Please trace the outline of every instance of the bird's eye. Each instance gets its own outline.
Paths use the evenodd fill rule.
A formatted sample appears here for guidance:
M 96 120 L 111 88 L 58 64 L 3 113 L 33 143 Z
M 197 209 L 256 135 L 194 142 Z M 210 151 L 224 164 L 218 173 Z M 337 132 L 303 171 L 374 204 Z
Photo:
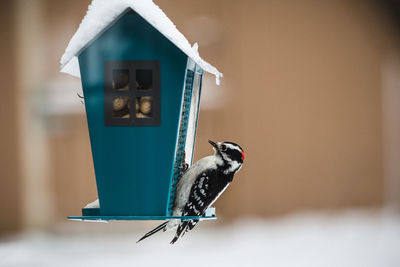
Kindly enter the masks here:
M 226 149 L 227 149 L 225 145 L 224 144 L 220 146 L 220 150 L 222 151 L 226 151 Z

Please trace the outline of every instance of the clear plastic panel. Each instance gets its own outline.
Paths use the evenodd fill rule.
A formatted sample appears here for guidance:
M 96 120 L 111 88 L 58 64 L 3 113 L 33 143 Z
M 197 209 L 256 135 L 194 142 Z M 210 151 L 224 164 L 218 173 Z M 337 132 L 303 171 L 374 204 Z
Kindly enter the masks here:
M 187 132 L 185 148 L 185 160 L 187 164 L 191 165 L 193 156 L 196 130 L 198 114 L 199 110 L 200 92 L 201 86 L 202 74 L 195 72 L 194 77 L 190 109 L 189 118 L 187 126 Z

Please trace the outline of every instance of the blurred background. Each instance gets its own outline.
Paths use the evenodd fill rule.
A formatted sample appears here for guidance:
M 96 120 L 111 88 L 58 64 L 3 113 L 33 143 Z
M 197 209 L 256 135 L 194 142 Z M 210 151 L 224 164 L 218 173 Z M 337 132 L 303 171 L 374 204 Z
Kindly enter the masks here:
M 195 154 L 195 160 L 212 153 L 207 139 L 240 143 L 246 154 L 246 162 L 232 185 L 216 203 L 218 220 L 202 224 L 176 244 L 176 249 L 168 245 L 171 235 L 161 234 L 137 246 L 135 241 L 158 222 L 118 222 L 99 224 L 66 221 L 67 215 L 79 215 L 83 206 L 97 198 L 95 179 L 84 107 L 77 95 L 82 93 L 79 79 L 59 73 L 59 61 L 68 43 L 86 12 L 90 0 L 2 0 L 0 11 L 1 54 L 0 69 L 0 123 L 0 266 L 92 266 L 138 264 L 149 266 L 176 264 L 178 259 L 200 266 L 209 263 L 234 266 L 249 264 L 256 266 L 400 266 L 400 1 L 234 0 L 154 0 L 192 43 L 198 42 L 200 55 L 224 73 L 221 86 L 217 87 L 213 76 L 205 74 Z

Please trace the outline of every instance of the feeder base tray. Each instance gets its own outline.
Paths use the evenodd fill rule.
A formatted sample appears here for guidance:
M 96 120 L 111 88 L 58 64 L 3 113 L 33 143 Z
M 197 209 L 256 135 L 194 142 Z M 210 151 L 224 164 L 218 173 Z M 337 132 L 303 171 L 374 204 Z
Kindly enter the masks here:
M 174 219 L 189 220 L 193 219 L 206 220 L 218 219 L 217 218 L 216 216 L 68 216 L 69 221 L 70 220 L 85 221 L 102 221 L 123 220 L 165 220 Z
M 193 219 L 204 220 L 209 220 L 218 219 L 215 215 L 215 207 L 210 207 L 203 216 L 131 216 L 109 215 L 105 216 L 100 214 L 100 208 L 82 208 L 82 216 L 68 216 L 68 220 L 87 221 L 93 221 L 104 222 L 115 220 L 160 220 L 179 219 L 184 221 Z

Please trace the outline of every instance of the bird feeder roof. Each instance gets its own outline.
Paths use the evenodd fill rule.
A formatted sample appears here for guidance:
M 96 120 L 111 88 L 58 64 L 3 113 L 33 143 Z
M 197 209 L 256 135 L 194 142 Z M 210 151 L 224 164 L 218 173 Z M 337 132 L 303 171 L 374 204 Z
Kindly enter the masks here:
M 199 54 L 197 48 L 197 42 L 192 46 L 182 33 L 178 30 L 174 24 L 158 6 L 151 0 L 93 0 L 89 7 L 87 12 L 78 29 L 70 41 L 61 59 L 61 71 L 80 78 L 80 73 L 78 61 L 79 54 L 94 40 L 102 34 L 105 29 L 129 9 L 132 9 L 142 17 L 181 50 L 205 71 L 215 75 L 217 85 L 223 74 L 210 64 L 202 59 Z

